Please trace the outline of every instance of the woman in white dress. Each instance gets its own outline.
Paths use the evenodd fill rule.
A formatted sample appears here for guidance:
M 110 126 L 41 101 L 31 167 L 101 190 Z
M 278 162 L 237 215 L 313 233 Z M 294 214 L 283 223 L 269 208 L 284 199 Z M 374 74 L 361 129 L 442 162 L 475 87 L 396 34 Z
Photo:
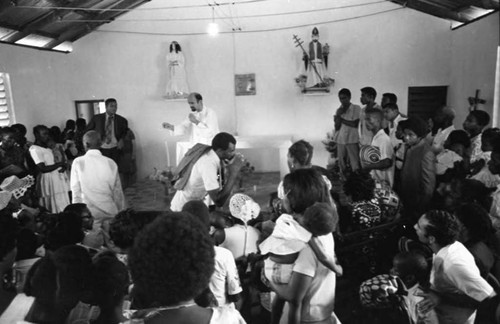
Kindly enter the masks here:
M 29 151 L 32 158 L 37 167 L 39 173 L 37 177 L 37 191 L 41 205 L 53 213 L 58 213 L 63 211 L 66 206 L 70 204 L 69 197 L 69 181 L 65 171 L 66 167 L 66 162 L 55 162 L 52 150 L 48 146 L 49 138 L 49 131 L 47 127 L 43 125 L 39 125 L 34 128 L 35 143 L 30 147 Z
M 170 44 L 170 50 L 166 57 L 168 68 L 168 78 L 166 90 L 166 98 L 185 98 L 189 93 L 186 76 L 185 67 L 185 59 L 180 46 L 176 41 L 175 41 Z

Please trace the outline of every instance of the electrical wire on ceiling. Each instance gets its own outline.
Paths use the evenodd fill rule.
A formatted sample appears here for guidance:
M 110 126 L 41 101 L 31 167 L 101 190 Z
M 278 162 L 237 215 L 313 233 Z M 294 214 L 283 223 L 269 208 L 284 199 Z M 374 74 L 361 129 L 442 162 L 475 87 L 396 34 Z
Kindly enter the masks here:
M 48 6 L 44 7 L 36 6 L 14 6 L 17 8 L 33 9 L 46 10 L 73 10 L 96 11 L 113 11 L 120 12 L 137 11 L 166 10 L 177 9 L 198 8 L 205 7 L 208 5 L 202 4 L 196 5 L 190 5 L 176 6 L 166 7 L 144 8 L 131 8 L 127 9 L 105 8 L 97 8 L 75 7 L 68 7 Z M 250 0 L 246 1 L 242 1 L 234 2 L 235 1 L 227 2 L 221 2 L 216 5 L 223 6 L 235 4 L 246 4 L 263 2 L 267 2 L 272 0 Z
M 376 12 L 368 14 L 351 17 L 334 20 L 304 24 L 273 28 L 266 29 L 246 30 L 236 31 L 232 30 L 230 31 L 220 32 L 220 34 L 245 33 L 256 33 L 269 32 L 299 28 L 306 27 L 335 23 L 365 18 L 382 14 L 403 9 L 407 9 L 404 7 L 399 7 L 391 9 Z M 147 32 L 129 31 L 111 30 L 107 30 L 97 29 L 96 32 L 109 33 L 119 33 L 134 34 L 160 36 L 187 36 L 206 35 L 206 32 L 186 33 L 157 33 Z
M 289 12 L 271 13 L 262 14 L 246 15 L 242 15 L 240 16 L 236 14 L 238 21 L 238 25 L 242 24 L 239 19 L 256 18 L 291 15 L 300 14 L 304 14 L 323 11 L 332 10 L 337 10 L 350 8 L 357 7 L 367 6 L 389 2 L 386 0 L 381 0 L 377 1 L 362 3 L 342 6 L 323 8 Z M 180 21 L 197 21 L 212 20 L 212 17 L 193 17 L 191 18 L 161 18 L 139 19 L 129 19 L 109 20 L 63 20 L 59 21 L 60 23 L 69 22 L 109 22 L 113 21 L 118 22 L 152 22 L 159 21 L 157 22 Z M 218 16 L 220 20 L 232 19 L 234 18 L 230 16 L 225 15 L 223 16 Z M 233 4 L 239 4 L 238 2 Z M 221 6 L 218 3 L 217 6 Z

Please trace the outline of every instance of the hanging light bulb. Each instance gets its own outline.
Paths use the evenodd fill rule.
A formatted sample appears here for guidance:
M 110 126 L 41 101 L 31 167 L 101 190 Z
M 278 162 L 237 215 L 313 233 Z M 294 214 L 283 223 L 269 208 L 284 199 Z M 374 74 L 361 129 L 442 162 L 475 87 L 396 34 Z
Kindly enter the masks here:
M 211 37 L 216 36 L 219 32 L 219 27 L 217 23 L 215 23 L 214 12 L 215 8 L 213 6 L 212 9 L 212 22 L 208 24 L 207 32 Z

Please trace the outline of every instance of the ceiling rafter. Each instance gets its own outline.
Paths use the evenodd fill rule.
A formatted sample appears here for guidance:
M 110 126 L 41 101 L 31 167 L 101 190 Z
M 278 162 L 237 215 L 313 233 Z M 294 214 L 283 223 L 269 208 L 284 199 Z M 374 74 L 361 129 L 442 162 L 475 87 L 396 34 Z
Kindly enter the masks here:
M 94 18 L 89 20 L 99 20 L 99 22 L 88 22 L 84 24 L 79 24 L 75 29 L 71 29 L 65 32 L 55 39 L 44 46 L 44 48 L 51 49 L 66 41 L 73 41 L 82 37 L 91 32 L 103 24 L 102 20 L 103 21 L 110 21 L 122 14 L 122 12 L 112 11 L 106 9 L 132 9 L 146 2 L 148 2 L 151 0 L 121 0 L 114 3 L 110 6 L 102 9 L 102 13 L 94 16 Z
M 52 9 L 21 27 L 18 32 L 3 41 L 15 43 L 17 41 L 29 35 L 46 26 L 58 21 L 62 20 L 63 15 L 72 12 L 72 10 L 58 9 Z M 71 2 L 65 1 L 57 1 L 55 5 L 59 8 L 70 7 L 75 5 Z M 100 1 L 97 0 L 87 0 L 89 1 L 82 2 L 81 5 L 92 5 L 92 3 L 96 3 Z M 39 8 L 43 10 L 43 7 Z

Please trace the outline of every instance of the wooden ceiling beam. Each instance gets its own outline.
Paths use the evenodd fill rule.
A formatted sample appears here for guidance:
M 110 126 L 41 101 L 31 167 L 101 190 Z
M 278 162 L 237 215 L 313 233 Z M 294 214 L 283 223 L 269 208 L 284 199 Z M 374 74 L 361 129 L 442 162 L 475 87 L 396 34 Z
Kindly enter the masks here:
M 33 33 L 47 25 L 52 23 L 61 19 L 62 16 L 74 10 L 71 9 L 53 9 L 31 21 L 17 30 L 19 31 L 3 41 L 5 41 L 13 43 Z M 57 6 L 58 8 L 65 7 L 71 7 L 75 5 L 73 3 L 65 2 L 66 3 Z M 82 2 L 84 5 L 90 2 L 95 2 L 94 0 Z M 44 7 L 40 7 L 40 9 L 44 9 Z
M 500 9 L 500 1 L 498 0 L 469 0 L 465 2 L 469 5 L 474 6 L 485 9 L 496 9 L 494 10 Z
M 100 21 L 95 23 L 91 22 L 86 23 L 82 27 L 67 31 L 57 38 L 45 45 L 44 48 L 48 48 L 51 49 L 57 46 L 66 41 L 72 41 L 81 37 L 91 32 L 103 24 L 101 21 L 112 21 L 116 17 L 123 14 L 125 12 L 117 11 L 110 11 L 106 9 L 132 9 L 146 2 L 148 2 L 151 0 L 121 0 L 119 4 L 102 9 L 103 14 L 96 15 L 94 19 Z
M 445 9 L 433 5 L 429 3 L 424 3 L 420 1 L 416 0 L 409 0 L 406 4 L 407 7 L 432 15 L 442 18 L 446 19 L 450 19 L 459 22 L 467 23 L 469 19 L 463 15 L 461 13 Z
M 6 0 L 4 1 L 0 1 L 0 12 L 4 10 L 8 9 L 15 6 L 15 2 L 14 1 Z

